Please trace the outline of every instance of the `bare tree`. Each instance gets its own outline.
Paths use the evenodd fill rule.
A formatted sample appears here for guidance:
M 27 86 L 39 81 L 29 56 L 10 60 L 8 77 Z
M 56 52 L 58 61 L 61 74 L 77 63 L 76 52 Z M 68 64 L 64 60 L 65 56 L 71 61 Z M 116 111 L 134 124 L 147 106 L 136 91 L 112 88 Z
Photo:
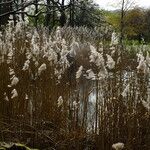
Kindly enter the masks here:
M 45 18 L 45 22 L 43 22 L 46 27 L 50 29 L 49 30 L 53 28 L 56 25 L 64 26 L 66 23 L 68 18 L 68 25 L 73 26 L 78 24 L 76 24 L 77 18 L 79 13 L 78 11 L 82 12 L 86 14 L 89 14 L 90 18 L 89 20 L 95 19 L 93 20 L 99 20 L 99 14 L 94 14 L 94 13 L 93 9 L 97 8 L 89 1 L 87 1 L 87 5 L 88 6 L 88 4 L 91 4 L 91 7 L 87 7 L 83 7 L 82 4 L 83 1 L 71 0 L 69 2 L 64 0 L 49 0 L 43 1 L 45 0 L 11 0 L 5 1 L 1 0 L 0 7 L 7 7 L 7 5 L 9 5 L 11 9 L 4 11 L 0 10 L 0 19 L 1 19 L 6 16 L 8 18 L 10 14 L 13 15 L 14 24 L 16 24 L 17 19 L 19 14 L 23 21 L 24 21 L 26 16 L 31 17 L 35 27 L 38 27 L 39 19 L 41 18 L 39 17 L 41 14 L 45 14 L 41 17 Z M 83 22 L 86 22 L 86 16 L 88 19 L 87 15 L 83 15 Z M 86 23 L 85 24 L 79 23 L 80 22 L 78 19 L 79 26 L 81 25 L 85 25 Z M 31 14 L 31 8 L 33 9 Z M 82 19 L 82 17 L 79 18 Z M 87 9 L 90 8 L 92 9 Z
M 133 8 L 135 5 L 135 0 L 122 0 L 121 3 L 121 12 L 120 27 L 120 43 L 123 47 L 124 33 L 125 21 L 125 17 L 128 10 Z

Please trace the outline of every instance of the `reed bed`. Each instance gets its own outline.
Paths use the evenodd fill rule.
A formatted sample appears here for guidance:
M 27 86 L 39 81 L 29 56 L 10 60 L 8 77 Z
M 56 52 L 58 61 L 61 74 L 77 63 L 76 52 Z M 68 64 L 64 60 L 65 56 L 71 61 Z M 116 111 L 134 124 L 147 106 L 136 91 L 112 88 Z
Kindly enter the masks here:
M 150 62 L 150 56 L 149 58 L 150 48 L 148 45 L 134 46 L 120 46 L 118 42 L 113 38 L 110 43 L 110 36 L 112 31 L 104 28 L 92 30 L 82 27 L 71 28 L 71 27 L 58 28 L 49 35 L 46 29 L 34 29 L 22 22 L 18 22 L 15 28 L 10 21 L 7 27 L 0 35 L 0 115 L 0 140 L 7 142 L 19 142 L 43 150 L 49 149 L 68 150 L 72 149 L 77 150 L 109 150 L 113 148 L 117 150 L 121 149 L 132 150 L 149 150 L 150 148 Z

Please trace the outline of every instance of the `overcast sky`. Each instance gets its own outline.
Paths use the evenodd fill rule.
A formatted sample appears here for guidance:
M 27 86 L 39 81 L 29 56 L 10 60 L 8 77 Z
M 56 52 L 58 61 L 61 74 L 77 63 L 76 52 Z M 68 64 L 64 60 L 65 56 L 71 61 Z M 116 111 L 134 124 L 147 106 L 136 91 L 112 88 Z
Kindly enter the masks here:
M 101 8 L 103 8 L 107 10 L 111 10 L 118 9 L 118 7 L 113 5 L 115 4 L 113 3 L 116 3 L 120 1 L 121 0 L 93 0 L 98 4 L 99 4 Z M 141 7 L 148 8 L 150 8 L 150 0 L 135 0 L 136 4 L 137 5 Z

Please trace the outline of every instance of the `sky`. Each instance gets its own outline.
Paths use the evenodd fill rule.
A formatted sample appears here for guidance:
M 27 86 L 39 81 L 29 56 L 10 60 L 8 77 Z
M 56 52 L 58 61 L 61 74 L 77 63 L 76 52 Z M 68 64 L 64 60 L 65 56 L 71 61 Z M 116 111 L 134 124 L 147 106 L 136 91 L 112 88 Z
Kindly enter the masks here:
M 107 10 L 113 10 L 118 9 L 118 6 L 116 4 L 121 0 L 94 0 L 98 5 L 99 3 L 100 8 L 103 8 Z M 149 8 L 150 8 L 150 0 L 135 0 L 135 4 L 140 7 Z

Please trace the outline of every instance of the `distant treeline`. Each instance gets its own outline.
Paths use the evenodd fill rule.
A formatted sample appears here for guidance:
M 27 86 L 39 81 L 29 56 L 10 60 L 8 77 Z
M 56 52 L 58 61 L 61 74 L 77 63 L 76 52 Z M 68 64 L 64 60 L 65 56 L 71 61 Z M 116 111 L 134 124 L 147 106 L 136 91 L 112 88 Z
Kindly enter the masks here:
M 125 12 L 124 19 L 124 31 L 125 37 L 129 40 L 138 40 L 140 42 L 150 42 L 150 9 L 146 9 L 138 7 L 134 7 L 133 9 L 129 9 L 129 10 Z M 118 30 L 120 25 L 121 20 L 120 19 L 120 12 L 119 10 L 117 11 L 109 11 L 105 12 L 106 17 L 107 21 L 111 24 Z

